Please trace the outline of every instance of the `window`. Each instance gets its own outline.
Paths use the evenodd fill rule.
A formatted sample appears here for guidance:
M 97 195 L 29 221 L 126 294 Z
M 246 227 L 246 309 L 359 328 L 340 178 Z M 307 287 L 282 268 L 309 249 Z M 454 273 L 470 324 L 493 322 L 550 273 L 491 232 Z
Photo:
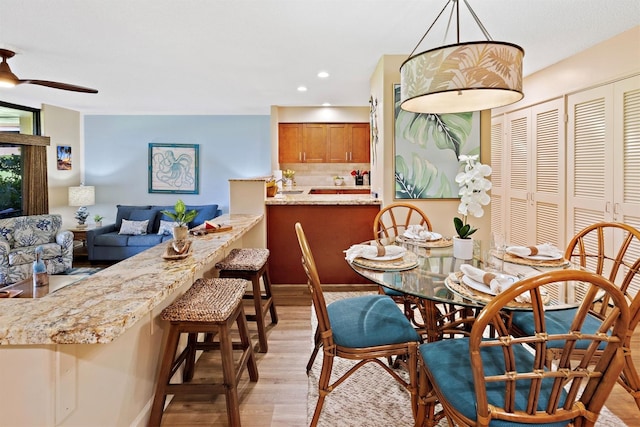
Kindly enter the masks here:
M 10 217 L 33 214 L 33 212 L 45 213 L 42 206 L 33 207 L 31 202 L 24 195 L 29 183 L 33 181 L 33 177 L 25 176 L 26 171 L 32 170 L 31 174 L 46 173 L 46 155 L 42 147 L 33 147 L 31 141 L 17 142 L 18 135 L 40 135 L 40 110 L 8 103 L 0 101 L 0 218 Z M 45 166 L 25 164 L 26 161 L 39 162 L 45 161 Z M 43 201 L 37 205 L 49 205 Z M 6 137 L 4 139 L 1 134 L 11 134 Z M 42 182 L 42 177 L 35 178 Z

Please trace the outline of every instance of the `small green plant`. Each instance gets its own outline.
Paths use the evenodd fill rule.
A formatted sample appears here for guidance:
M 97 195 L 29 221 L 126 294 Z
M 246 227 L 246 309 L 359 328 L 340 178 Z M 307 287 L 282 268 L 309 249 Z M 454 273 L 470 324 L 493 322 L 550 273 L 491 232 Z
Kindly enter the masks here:
M 453 218 L 455 228 L 458 235 L 461 239 L 466 239 L 478 230 L 472 227 L 468 224 L 463 223 L 463 220 L 458 217 Z
M 174 206 L 174 212 L 166 210 L 160 211 L 165 215 L 169 217 L 174 221 L 178 223 L 178 226 L 185 226 L 194 219 L 197 215 L 197 211 L 193 210 L 187 211 L 185 203 L 179 199 Z
M 98 214 L 95 214 L 93 218 L 95 222 L 100 222 L 104 217 Z

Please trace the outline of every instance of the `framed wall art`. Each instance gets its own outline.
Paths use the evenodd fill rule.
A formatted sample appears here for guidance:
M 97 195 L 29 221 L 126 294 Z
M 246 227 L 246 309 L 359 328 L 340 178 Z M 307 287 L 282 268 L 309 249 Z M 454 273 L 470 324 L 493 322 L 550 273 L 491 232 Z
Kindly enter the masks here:
M 441 114 L 412 113 L 400 109 L 400 84 L 394 84 L 394 129 L 395 199 L 445 199 L 458 198 L 459 187 L 454 178 L 460 170 L 459 154 L 480 155 L 480 112 Z
M 149 143 L 148 175 L 149 193 L 199 194 L 199 145 L 195 144 L 171 144 Z
M 58 145 L 56 150 L 57 158 L 57 170 L 72 170 L 72 162 L 71 153 L 72 149 L 71 146 L 64 146 Z

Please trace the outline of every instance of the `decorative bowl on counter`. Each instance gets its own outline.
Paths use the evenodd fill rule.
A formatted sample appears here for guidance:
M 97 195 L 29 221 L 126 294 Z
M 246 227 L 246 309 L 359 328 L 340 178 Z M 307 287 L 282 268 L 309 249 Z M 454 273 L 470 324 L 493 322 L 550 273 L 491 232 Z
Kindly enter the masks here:
M 344 185 L 344 179 L 341 177 L 336 177 L 338 176 L 334 177 L 334 185 L 336 186 L 340 186 Z

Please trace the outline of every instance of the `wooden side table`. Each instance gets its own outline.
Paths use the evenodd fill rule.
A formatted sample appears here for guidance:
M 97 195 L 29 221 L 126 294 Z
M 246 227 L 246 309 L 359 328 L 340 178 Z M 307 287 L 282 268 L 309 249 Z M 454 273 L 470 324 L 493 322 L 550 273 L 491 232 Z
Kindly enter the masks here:
M 87 237 L 86 232 L 96 227 L 90 226 L 83 228 L 69 228 L 68 231 L 71 231 L 74 235 L 74 242 L 80 242 L 79 246 L 74 243 L 73 256 L 74 260 L 81 258 L 88 258 L 88 252 L 86 242 Z

